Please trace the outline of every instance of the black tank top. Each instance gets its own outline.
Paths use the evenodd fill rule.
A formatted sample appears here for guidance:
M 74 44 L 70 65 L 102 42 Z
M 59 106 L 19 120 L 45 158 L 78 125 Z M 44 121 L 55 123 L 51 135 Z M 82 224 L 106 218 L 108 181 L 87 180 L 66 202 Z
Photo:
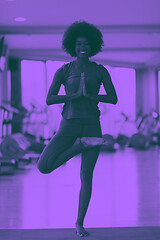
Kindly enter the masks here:
M 77 92 L 78 90 L 81 79 L 81 74 L 84 73 L 85 83 L 86 93 L 91 94 L 98 95 L 101 84 L 102 84 L 103 72 L 104 68 L 106 70 L 102 65 L 99 65 L 94 62 L 88 62 L 84 70 L 82 71 L 82 70 L 77 67 L 76 61 L 74 61 L 69 63 L 62 66 L 63 72 L 62 70 L 63 76 L 63 82 L 62 82 L 64 86 L 66 94 L 72 94 Z M 98 102 L 89 99 L 83 96 L 79 98 L 71 101 L 69 101 L 64 104 L 62 114 L 63 118 L 67 119 L 80 118 L 99 118 L 100 114 L 100 111 L 98 107 Z

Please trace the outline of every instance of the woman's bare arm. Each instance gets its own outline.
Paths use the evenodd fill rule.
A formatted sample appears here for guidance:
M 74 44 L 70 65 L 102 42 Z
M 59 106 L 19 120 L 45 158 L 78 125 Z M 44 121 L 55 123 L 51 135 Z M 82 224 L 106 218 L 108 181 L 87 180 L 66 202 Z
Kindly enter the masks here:
M 97 102 L 101 102 L 115 104 L 119 101 L 118 100 L 117 95 L 113 84 L 109 73 L 108 73 L 107 69 L 106 69 L 103 67 L 106 70 L 103 70 L 103 78 L 102 80 L 104 88 L 107 94 L 105 95 L 95 95 L 86 93 L 84 94 L 86 97 L 96 101 Z
M 58 93 L 60 89 L 63 79 L 63 69 L 61 68 L 57 70 L 55 74 L 51 85 L 48 92 L 46 100 L 46 104 L 49 105 L 55 104 L 64 103 L 68 101 L 73 100 L 81 96 L 82 94 L 82 86 L 80 86 L 79 91 L 77 93 L 70 95 L 58 95 Z

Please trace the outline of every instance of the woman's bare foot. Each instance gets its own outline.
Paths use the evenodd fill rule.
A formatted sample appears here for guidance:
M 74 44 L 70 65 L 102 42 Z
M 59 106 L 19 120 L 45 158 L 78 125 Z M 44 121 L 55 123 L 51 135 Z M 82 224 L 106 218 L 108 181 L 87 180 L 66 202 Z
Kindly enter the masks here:
M 102 137 L 82 137 L 81 139 L 81 143 L 86 147 L 99 146 L 103 145 L 105 141 Z
M 83 226 L 80 225 L 76 223 L 76 234 L 80 237 L 84 237 L 89 236 L 89 232 L 86 231 Z

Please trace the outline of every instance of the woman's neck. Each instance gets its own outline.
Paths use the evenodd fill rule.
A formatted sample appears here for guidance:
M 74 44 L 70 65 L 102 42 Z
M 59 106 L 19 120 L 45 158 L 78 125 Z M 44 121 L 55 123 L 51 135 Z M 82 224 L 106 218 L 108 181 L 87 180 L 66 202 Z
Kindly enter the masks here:
M 90 62 L 88 58 L 77 58 L 76 63 L 77 61 L 77 64 L 81 66 L 82 65 L 88 64 Z

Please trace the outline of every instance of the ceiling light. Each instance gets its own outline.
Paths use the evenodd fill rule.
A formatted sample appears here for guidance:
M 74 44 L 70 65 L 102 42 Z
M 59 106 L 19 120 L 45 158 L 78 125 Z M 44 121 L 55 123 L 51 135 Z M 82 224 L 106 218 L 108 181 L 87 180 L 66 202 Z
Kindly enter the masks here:
M 26 21 L 26 18 L 22 17 L 17 17 L 13 20 L 19 22 L 23 22 Z

